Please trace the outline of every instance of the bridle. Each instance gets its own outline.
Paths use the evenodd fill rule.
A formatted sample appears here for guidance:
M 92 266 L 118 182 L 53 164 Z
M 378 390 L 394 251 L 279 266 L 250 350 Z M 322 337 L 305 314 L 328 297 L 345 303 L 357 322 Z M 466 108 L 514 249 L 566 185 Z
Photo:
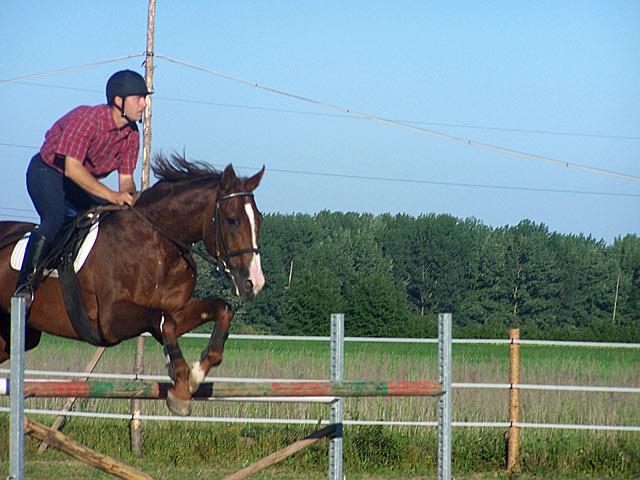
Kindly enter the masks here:
M 259 248 L 247 248 L 230 251 L 227 246 L 222 233 L 222 229 L 220 219 L 220 204 L 225 201 L 239 197 L 251 197 L 253 200 L 253 192 L 244 191 L 242 192 L 236 192 L 221 196 L 219 193 L 216 199 L 215 212 L 211 219 L 212 227 L 214 233 L 215 257 L 219 259 L 223 265 L 226 271 L 228 271 L 227 264 L 230 258 L 246 254 L 260 254 Z
M 146 224 L 152 229 L 170 241 L 182 251 L 197 255 L 210 264 L 220 263 L 227 274 L 234 281 L 227 264 L 231 258 L 245 254 L 260 254 L 259 248 L 247 248 L 235 250 L 230 253 L 223 236 L 219 218 L 220 214 L 220 203 L 238 197 L 249 197 L 253 198 L 253 193 L 248 191 L 242 191 L 223 195 L 217 194 L 214 214 L 211 220 L 212 228 L 214 233 L 213 238 L 215 255 L 212 260 L 209 255 L 203 255 L 192 247 L 177 239 L 160 228 L 138 209 L 133 206 L 125 205 L 126 206 L 107 205 L 94 207 L 76 220 L 78 227 L 85 222 L 91 222 L 95 221 L 96 216 L 103 212 L 114 211 L 119 211 L 124 209 L 128 209 L 136 215 Z M 195 265 L 193 260 L 189 261 L 191 267 L 195 270 Z

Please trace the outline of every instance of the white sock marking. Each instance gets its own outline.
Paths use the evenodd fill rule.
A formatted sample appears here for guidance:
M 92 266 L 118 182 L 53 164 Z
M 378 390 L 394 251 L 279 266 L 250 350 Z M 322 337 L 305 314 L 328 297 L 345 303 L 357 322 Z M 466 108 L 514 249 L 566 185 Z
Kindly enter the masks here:
M 200 384 L 205 380 L 205 376 L 204 372 L 199 361 L 192 364 L 189 376 L 189 388 L 191 393 L 195 392 Z

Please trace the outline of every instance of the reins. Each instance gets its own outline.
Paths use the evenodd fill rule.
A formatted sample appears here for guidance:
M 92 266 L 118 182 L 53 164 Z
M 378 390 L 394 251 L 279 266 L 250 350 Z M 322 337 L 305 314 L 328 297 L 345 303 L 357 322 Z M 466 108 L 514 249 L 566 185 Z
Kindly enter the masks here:
M 245 248 L 230 252 L 229 251 L 223 237 L 219 219 L 220 203 L 233 198 L 247 196 L 254 197 L 252 192 L 243 191 L 241 192 L 236 192 L 222 196 L 218 195 L 216 199 L 215 213 L 211 220 L 212 226 L 214 230 L 214 238 L 216 255 L 212 256 L 208 254 L 204 255 L 196 250 L 190 245 L 188 245 L 167 233 L 153 222 L 143 213 L 139 209 L 135 208 L 135 204 L 139 197 L 141 192 L 137 192 L 134 196 L 134 201 L 132 205 L 107 205 L 94 207 L 76 220 L 76 225 L 81 226 L 87 222 L 91 223 L 97 215 L 103 212 L 123 211 L 127 209 L 131 211 L 136 215 L 149 227 L 171 242 L 184 252 L 198 256 L 203 260 L 212 265 L 221 265 L 227 274 L 230 273 L 227 265 L 228 259 L 248 253 L 259 254 L 259 248 Z M 220 244 L 222 244 L 225 255 L 221 255 Z M 195 269 L 195 265 L 191 265 Z
M 184 243 L 167 233 L 155 224 L 143 213 L 138 209 L 131 205 L 105 205 L 92 208 L 76 220 L 76 225 L 81 226 L 87 222 L 90 223 L 94 221 L 95 217 L 105 212 L 112 212 L 129 210 L 137 216 L 150 228 L 155 231 L 175 245 L 183 253 L 195 254 L 208 263 L 213 265 L 221 262 L 216 258 L 206 256 L 197 251 L 191 246 Z M 188 261 L 191 267 L 195 270 L 195 265 L 192 260 Z

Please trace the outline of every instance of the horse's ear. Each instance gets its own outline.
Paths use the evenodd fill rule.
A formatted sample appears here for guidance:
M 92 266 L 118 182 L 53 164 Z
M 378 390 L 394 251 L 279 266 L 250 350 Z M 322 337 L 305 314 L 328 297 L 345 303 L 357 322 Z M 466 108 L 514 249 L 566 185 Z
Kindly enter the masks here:
M 261 181 L 263 175 L 265 171 L 265 166 L 263 165 L 262 169 L 256 174 L 245 181 L 245 186 L 248 191 L 252 191 L 256 189 L 259 185 Z
M 222 174 L 220 185 L 222 191 L 228 191 L 232 190 L 235 186 L 238 180 L 235 172 L 231 163 L 225 167 L 225 168 Z

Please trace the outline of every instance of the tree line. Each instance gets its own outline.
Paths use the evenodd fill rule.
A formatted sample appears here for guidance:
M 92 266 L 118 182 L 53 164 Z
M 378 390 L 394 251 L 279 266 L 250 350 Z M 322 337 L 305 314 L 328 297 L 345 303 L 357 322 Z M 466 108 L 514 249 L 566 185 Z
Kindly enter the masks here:
M 225 275 L 198 259 L 197 296 L 223 296 L 235 306 L 234 331 L 291 335 L 328 335 L 330 313 L 345 313 L 345 331 L 348 336 L 431 337 L 437 334 L 436 319 L 438 313 L 452 312 L 455 337 L 505 338 L 508 328 L 520 328 L 524 338 L 583 340 L 640 341 L 640 237 L 632 234 L 617 238 L 611 245 L 588 236 L 551 233 L 546 225 L 525 220 L 514 226 L 492 228 L 474 219 L 461 220 L 449 215 L 378 215 L 322 211 L 316 215 L 298 214 L 270 214 L 265 216 L 260 239 L 261 258 L 267 285 L 254 301 L 243 303 L 234 299 Z

